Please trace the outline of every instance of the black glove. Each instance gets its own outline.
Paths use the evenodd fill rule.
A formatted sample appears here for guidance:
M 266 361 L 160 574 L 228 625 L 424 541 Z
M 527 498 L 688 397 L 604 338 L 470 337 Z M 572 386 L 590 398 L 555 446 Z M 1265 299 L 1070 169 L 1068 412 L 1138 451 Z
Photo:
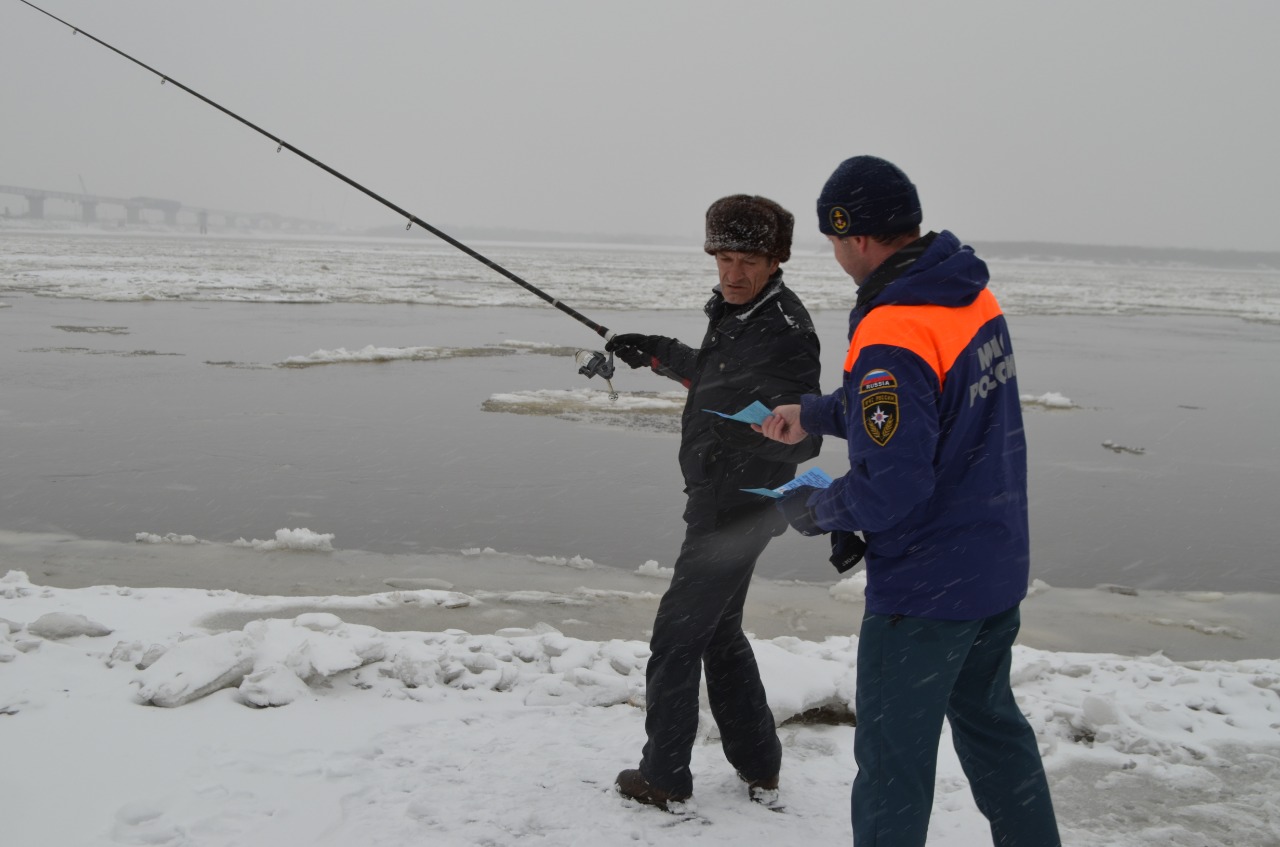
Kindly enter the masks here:
M 807 536 L 814 536 L 824 534 L 828 531 L 821 529 L 817 524 L 813 514 L 807 503 L 809 496 L 820 489 L 813 486 L 803 485 L 793 489 L 777 502 L 777 508 L 784 516 L 792 527 L 801 534 Z
M 605 350 L 612 353 L 633 369 L 650 366 L 657 346 L 662 337 L 633 333 L 615 335 L 606 343 Z
M 862 559 L 867 548 L 866 542 L 855 532 L 839 530 L 833 530 L 830 534 L 832 553 L 830 561 L 839 573 L 845 573 L 857 565 Z

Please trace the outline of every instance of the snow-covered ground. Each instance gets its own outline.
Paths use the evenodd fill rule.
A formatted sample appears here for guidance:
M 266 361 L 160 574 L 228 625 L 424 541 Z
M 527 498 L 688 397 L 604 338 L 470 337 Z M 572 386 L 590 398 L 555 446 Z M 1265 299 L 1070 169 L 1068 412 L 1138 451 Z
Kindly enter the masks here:
M 0 794 L 6 843 L 28 847 L 84 845 L 553 845 L 847 843 L 853 728 L 839 722 L 853 698 L 856 638 L 836 635 L 813 641 L 789 636 L 753 640 L 785 747 L 780 813 L 752 804 L 722 756 L 706 712 L 694 756 L 695 798 L 687 815 L 676 816 L 621 800 L 610 788 L 616 771 L 635 764 L 643 737 L 645 641 L 632 639 L 583 640 L 548 622 L 572 616 L 572 609 L 546 604 L 541 622 L 477 635 L 458 629 L 391 631 L 344 622 L 340 614 L 358 609 L 449 610 L 485 603 L 459 591 L 423 588 L 349 597 L 283 598 L 214 590 L 116 587 L 50 588 L 14 570 L 0 578 Z M 1080 847 L 1218 847 L 1280 844 L 1280 659 L 1177 662 L 1156 653 L 1144 657 L 1017 648 L 1013 673 L 1015 691 L 1041 742 L 1066 843 Z M 930 844 L 981 845 L 990 840 L 944 737 Z M 253 618 L 235 629 L 216 629 L 202 623 L 229 614 Z M 316 611 L 281 616 L 280 611 L 307 601 Z M 808 722 L 801 716 L 817 708 L 831 722 Z

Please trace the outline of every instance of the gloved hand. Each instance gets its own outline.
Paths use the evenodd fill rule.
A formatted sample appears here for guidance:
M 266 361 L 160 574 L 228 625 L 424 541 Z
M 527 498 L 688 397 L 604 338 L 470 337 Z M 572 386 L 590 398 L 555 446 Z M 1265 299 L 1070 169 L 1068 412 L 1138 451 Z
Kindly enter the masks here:
M 650 366 L 658 343 L 661 337 L 650 335 L 633 333 L 615 335 L 606 343 L 605 350 L 614 354 L 633 369 Z
M 862 559 L 867 548 L 866 542 L 855 532 L 839 530 L 833 530 L 830 535 L 832 551 L 830 561 L 839 573 L 845 573 L 857 565 Z
M 778 509 L 784 516 L 792 527 L 801 534 L 807 536 L 814 536 L 823 534 L 827 532 L 819 527 L 807 503 L 809 496 L 820 489 L 813 486 L 802 485 L 790 491 L 776 503 Z

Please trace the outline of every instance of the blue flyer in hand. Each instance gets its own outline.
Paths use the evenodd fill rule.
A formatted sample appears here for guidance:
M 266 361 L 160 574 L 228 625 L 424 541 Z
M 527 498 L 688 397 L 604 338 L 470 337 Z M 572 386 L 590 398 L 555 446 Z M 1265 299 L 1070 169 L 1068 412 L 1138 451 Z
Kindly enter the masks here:
M 755 401 L 740 411 L 731 415 L 708 409 L 703 410 L 727 419 L 752 424 L 760 425 L 773 412 L 759 401 Z
M 775 489 L 758 488 L 740 489 L 744 491 L 757 494 L 775 499 L 780 499 L 788 492 L 800 486 L 808 485 L 818 488 L 828 488 L 833 481 L 831 477 L 819 468 L 814 468 L 789 482 Z

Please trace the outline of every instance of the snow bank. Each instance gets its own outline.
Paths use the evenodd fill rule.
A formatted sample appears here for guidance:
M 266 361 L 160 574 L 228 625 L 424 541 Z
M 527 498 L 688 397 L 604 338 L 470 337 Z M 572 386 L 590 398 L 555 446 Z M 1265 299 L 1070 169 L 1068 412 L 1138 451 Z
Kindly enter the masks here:
M 560 843 L 840 843 L 848 840 L 847 791 L 852 774 L 850 714 L 856 683 L 856 637 L 751 639 L 784 741 L 783 815 L 752 806 L 720 754 L 705 702 L 694 753 L 695 799 L 691 816 L 675 817 L 619 800 L 610 788 L 614 772 L 635 764 L 643 738 L 645 644 L 636 640 L 576 640 L 545 624 L 474 635 L 460 630 L 388 632 L 342 621 L 340 609 L 398 604 L 437 605 L 469 598 L 429 589 L 359 597 L 309 598 L 321 611 L 279 619 L 270 610 L 288 599 L 189 589 L 48 588 L 15 571 L 0 579 L 0 740 L 6 750 L 6 834 L 17 843 L 283 844 L 320 842 L 394 845 Z M 1066 842 L 1083 847 L 1140 847 L 1279 843 L 1280 832 L 1280 660 L 1174 662 L 1164 657 L 1055 652 L 1015 648 L 1012 679 L 1016 696 L 1040 740 Z M 943 740 L 930 844 L 969 845 L 989 840 L 949 743 Z M 228 609 L 258 611 L 262 616 L 235 630 L 211 633 L 189 623 Z M 113 637 L 44 632 L 34 624 L 52 615 L 95 623 Z M 82 798 L 75 816 L 35 812 L 57 796 Z

